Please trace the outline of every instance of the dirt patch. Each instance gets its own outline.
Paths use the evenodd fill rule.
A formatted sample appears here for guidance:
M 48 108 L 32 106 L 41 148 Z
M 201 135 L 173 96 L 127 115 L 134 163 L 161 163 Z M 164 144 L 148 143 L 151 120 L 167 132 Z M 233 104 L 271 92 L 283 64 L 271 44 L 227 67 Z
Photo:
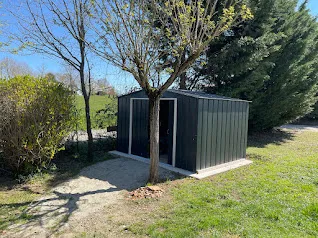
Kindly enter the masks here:
M 164 191 L 163 189 L 158 186 L 148 186 L 146 187 L 142 187 L 135 190 L 129 193 L 129 198 L 132 199 L 138 199 L 153 198 L 157 198 L 162 196 Z
M 171 190 L 175 185 L 177 181 L 173 181 L 164 183 L 158 185 L 165 191 L 160 198 L 142 199 L 127 199 L 129 192 L 122 194 L 127 198 L 119 200 L 116 204 L 104 207 L 104 209 L 97 214 L 92 215 L 83 220 L 70 230 L 77 231 L 76 233 L 63 234 L 63 237 L 68 237 L 71 235 L 90 237 L 148 237 L 144 229 L 166 215 L 166 211 L 162 210 L 163 205 L 171 202 Z M 100 219 L 96 219 L 97 216 Z

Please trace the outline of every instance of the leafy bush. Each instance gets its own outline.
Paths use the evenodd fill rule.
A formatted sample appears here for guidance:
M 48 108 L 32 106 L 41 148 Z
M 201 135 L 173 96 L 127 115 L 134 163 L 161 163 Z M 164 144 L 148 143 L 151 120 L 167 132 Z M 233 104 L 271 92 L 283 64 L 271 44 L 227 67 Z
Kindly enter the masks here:
M 114 97 L 110 96 L 108 101 L 105 101 L 105 107 L 102 109 L 97 111 L 95 116 L 95 120 L 97 125 L 97 128 L 103 129 L 109 127 L 107 126 L 112 126 L 116 125 L 117 121 L 117 97 Z
M 61 143 L 63 139 L 74 127 L 74 97 L 70 91 L 61 84 L 47 79 L 36 78 L 29 76 L 19 76 L 8 80 L 0 80 L 0 148 L 5 166 L 9 168 L 15 173 L 21 174 L 30 173 L 37 169 L 41 169 L 47 165 L 61 147 Z

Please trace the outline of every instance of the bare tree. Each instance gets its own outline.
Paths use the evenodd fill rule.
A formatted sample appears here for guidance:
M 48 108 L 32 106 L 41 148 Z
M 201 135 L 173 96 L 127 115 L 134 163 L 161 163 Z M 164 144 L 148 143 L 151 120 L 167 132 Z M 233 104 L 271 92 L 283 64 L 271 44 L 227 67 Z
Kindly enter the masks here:
M 1 79 L 5 79 L 12 78 L 19 75 L 33 75 L 33 71 L 32 70 L 27 64 L 23 62 L 19 62 L 10 58 L 6 57 L 0 61 L 0 77 Z
M 223 13 L 216 15 L 217 0 L 191 0 L 187 1 L 181 0 L 136 0 L 132 1 L 110 0 L 91 1 L 95 7 L 94 16 L 96 21 L 93 25 L 99 40 L 90 44 L 96 53 L 116 66 L 132 74 L 141 87 L 145 91 L 149 98 L 150 147 L 150 155 L 151 159 L 149 181 L 156 182 L 158 178 L 159 148 L 159 120 L 160 98 L 165 91 L 169 88 L 180 75 L 188 69 L 208 46 L 210 42 L 221 34 L 230 30 L 231 26 L 238 24 L 243 20 L 253 18 L 249 8 L 238 0 L 232 0 L 224 1 Z
M 84 99 L 87 131 L 88 137 L 88 159 L 93 159 L 93 139 L 91 129 L 90 106 L 89 100 L 91 92 L 90 89 L 90 69 L 88 57 L 88 50 L 85 43 L 88 32 L 87 24 L 88 24 L 90 12 L 90 0 L 36 0 L 32 1 L 26 0 L 15 0 L 16 6 L 10 9 L 15 9 L 15 12 L 10 11 L 17 20 L 19 33 L 13 32 L 12 37 L 16 40 L 21 43 L 20 49 L 26 48 L 41 54 L 55 57 L 62 60 L 75 69 L 79 73 L 81 85 L 81 89 Z M 19 7 L 23 9 L 18 13 Z
M 57 74 L 57 80 L 62 83 L 69 88 L 72 92 L 76 93 L 80 88 L 80 84 L 79 75 L 78 71 L 74 69 L 75 68 L 67 64 L 65 64 L 61 71 L 61 73 Z

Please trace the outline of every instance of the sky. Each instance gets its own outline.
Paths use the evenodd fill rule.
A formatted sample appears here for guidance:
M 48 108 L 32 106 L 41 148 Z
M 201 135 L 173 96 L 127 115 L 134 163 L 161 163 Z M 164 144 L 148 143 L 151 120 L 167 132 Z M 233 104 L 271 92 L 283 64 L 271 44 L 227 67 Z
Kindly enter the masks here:
M 318 16 L 318 0 L 309 0 L 309 2 L 308 6 L 314 16 Z
M 124 93 L 132 87 L 138 86 L 134 79 L 130 75 L 115 67 L 106 63 L 102 60 L 96 60 L 94 63 L 94 74 L 95 78 L 106 78 L 111 85 L 120 93 Z M 63 72 L 63 65 L 60 59 L 45 56 L 45 55 L 34 54 L 26 55 L 17 55 L 5 52 L 0 52 L 0 60 L 6 57 L 9 57 L 17 61 L 27 63 L 35 73 L 43 71 L 43 69 L 47 72 L 55 73 L 59 73 Z M 308 6 L 313 16 L 318 16 L 318 0 L 309 0 Z

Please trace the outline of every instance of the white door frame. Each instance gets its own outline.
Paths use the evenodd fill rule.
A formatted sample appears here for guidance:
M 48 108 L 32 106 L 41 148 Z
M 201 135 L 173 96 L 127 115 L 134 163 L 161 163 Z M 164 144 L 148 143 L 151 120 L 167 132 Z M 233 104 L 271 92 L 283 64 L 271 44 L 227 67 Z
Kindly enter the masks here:
M 159 100 L 167 100 L 174 101 L 174 112 L 173 131 L 173 139 L 172 158 L 172 166 L 175 167 L 176 159 L 176 145 L 177 127 L 177 98 L 162 98 Z M 150 100 L 147 98 L 130 98 L 130 109 L 129 128 L 129 140 L 128 153 L 131 154 L 132 144 L 132 127 L 133 121 L 132 123 L 133 113 L 133 100 Z

